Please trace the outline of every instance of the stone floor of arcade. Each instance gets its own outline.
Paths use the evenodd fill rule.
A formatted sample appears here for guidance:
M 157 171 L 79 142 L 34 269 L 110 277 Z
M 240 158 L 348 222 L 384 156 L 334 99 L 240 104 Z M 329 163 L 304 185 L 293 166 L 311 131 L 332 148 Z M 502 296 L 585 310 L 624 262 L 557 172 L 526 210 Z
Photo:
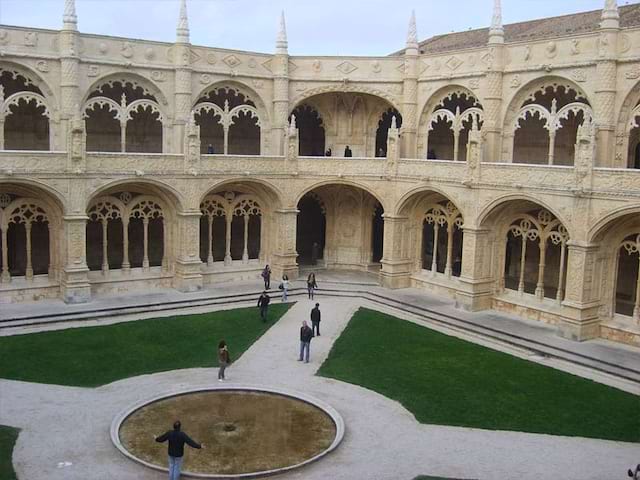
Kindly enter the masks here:
M 585 425 L 595 402 L 611 403 L 612 412 L 596 412 L 604 418 L 628 415 L 629 428 L 639 431 L 632 414 L 640 407 L 640 350 L 600 339 L 579 343 L 559 338 L 551 326 L 492 311 L 473 313 L 457 310 L 453 302 L 414 289 L 390 290 L 378 286 L 374 274 L 319 270 L 317 299 L 322 308 L 322 336 L 312 340 L 310 365 L 296 362 L 300 321 L 307 319 L 313 302 L 307 298 L 303 275 L 293 283 L 288 309 L 280 307 L 279 292 L 273 291 L 273 316 L 279 320 L 237 339 L 230 332 L 236 360 L 227 371 L 227 386 L 261 386 L 298 392 L 317 398 L 336 409 L 344 419 L 346 432 L 342 444 L 325 458 L 299 469 L 272 478 L 293 479 L 410 479 L 419 478 L 476 479 L 586 479 L 625 478 L 627 468 L 638 462 L 638 437 L 617 440 L 614 432 L 591 436 L 531 433 L 512 428 L 473 428 L 420 420 L 435 412 L 438 395 L 434 396 L 434 412 L 421 404 L 417 413 L 409 400 L 382 391 L 371 384 L 343 381 L 331 362 L 350 350 L 352 319 L 362 307 L 393 316 L 409 328 L 441 333 L 454 342 L 462 341 L 491 355 L 501 355 L 567 378 L 605 392 L 590 399 L 572 399 L 585 406 Z M 238 328 L 238 321 L 259 323 L 258 313 L 237 321 L 238 308 L 253 306 L 262 284 L 258 280 L 229 282 L 212 290 L 189 294 L 157 290 L 130 296 L 103 296 L 90 304 L 70 306 L 57 299 L 34 303 L 28 313 L 18 306 L 6 305 L 0 311 L 0 345 L 5 343 L 0 384 L 0 424 L 20 429 L 12 454 L 12 463 L 18 479 L 160 479 L 166 475 L 126 459 L 112 444 L 108 434 L 112 420 L 123 408 L 158 395 L 217 384 L 215 350 L 218 338 L 193 338 L 194 362 L 178 365 L 150 348 L 128 353 L 145 357 L 129 371 L 117 372 L 119 362 L 96 357 L 96 365 L 114 365 L 99 372 L 90 367 L 88 377 L 77 381 L 78 369 L 87 371 L 87 365 L 68 365 L 66 372 L 49 370 L 65 356 L 49 352 L 39 360 L 47 365 L 28 365 L 6 342 L 22 336 L 21 341 L 56 332 L 63 339 L 51 348 L 72 350 L 74 342 L 64 343 L 65 332 L 83 333 L 99 352 L 106 338 L 97 327 L 142 325 L 145 319 L 167 317 L 160 321 L 175 322 L 174 316 L 216 312 L 230 316 L 227 323 Z M 402 367 L 404 361 L 418 361 L 436 368 L 441 359 L 413 346 L 390 364 L 382 355 L 379 365 L 371 365 L 373 376 L 383 379 L 392 371 L 391 389 L 414 382 L 408 389 L 420 397 L 439 385 L 417 382 Z M 459 389 L 462 400 L 479 396 L 472 372 Z M 0 450 L 11 453 L 11 431 L 0 440 Z M 576 405 L 559 405 L 555 414 L 562 416 Z M 72 436 L 74 441 L 52 441 L 51 437 Z M 179 331 L 164 323 L 174 338 Z M 512 380 L 498 378 L 496 383 L 509 385 Z M 514 392 L 528 402 L 527 391 Z M 616 396 L 626 397 L 620 408 Z M 146 361 L 158 364 L 147 370 Z M 495 417 L 502 416 L 495 406 Z

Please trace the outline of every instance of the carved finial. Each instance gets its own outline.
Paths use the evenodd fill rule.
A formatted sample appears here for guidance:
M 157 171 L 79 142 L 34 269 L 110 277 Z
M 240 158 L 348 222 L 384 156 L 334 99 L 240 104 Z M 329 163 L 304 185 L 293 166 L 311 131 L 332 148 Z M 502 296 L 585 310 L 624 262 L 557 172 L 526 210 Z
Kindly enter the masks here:
M 276 53 L 287 54 L 288 48 L 288 44 L 286 28 L 285 16 L 284 11 L 281 11 L 280 22 L 279 28 L 276 41 Z
M 504 32 L 502 20 L 502 11 L 501 0 L 494 0 L 494 4 L 492 20 L 489 35 L 489 44 L 500 44 L 504 43 Z
M 121 106 L 122 108 L 126 108 L 127 104 L 127 100 L 126 95 L 125 93 L 122 93 L 121 98 Z
M 224 110 L 227 114 L 229 111 L 229 103 L 227 99 L 225 99 L 224 108 Z
M 187 11 L 186 0 L 181 0 L 179 18 L 176 31 L 176 39 L 178 43 L 189 43 L 189 28 Z
M 476 133 L 479 129 L 478 123 L 478 119 L 477 115 L 473 114 L 472 117 L 472 126 L 471 130 Z
M 392 116 L 391 125 L 390 129 L 397 129 L 397 120 L 395 115 Z
M 602 17 L 601 28 L 619 28 L 619 12 L 617 2 L 616 0 L 605 0 L 604 8 L 602 13 Z
M 75 4 L 75 0 L 65 0 L 64 10 L 63 17 L 63 29 L 68 30 L 77 30 L 77 18 Z
M 551 106 L 551 113 L 555 115 L 557 112 L 557 99 L 555 98 L 553 98 Z
M 412 11 L 409 24 L 407 38 L 406 46 L 409 50 L 409 48 L 417 49 L 419 48 L 418 41 L 417 29 L 415 11 Z
M 289 132 L 291 135 L 295 134 L 295 132 L 297 128 L 296 122 L 296 118 L 294 114 L 292 114 L 289 126 Z

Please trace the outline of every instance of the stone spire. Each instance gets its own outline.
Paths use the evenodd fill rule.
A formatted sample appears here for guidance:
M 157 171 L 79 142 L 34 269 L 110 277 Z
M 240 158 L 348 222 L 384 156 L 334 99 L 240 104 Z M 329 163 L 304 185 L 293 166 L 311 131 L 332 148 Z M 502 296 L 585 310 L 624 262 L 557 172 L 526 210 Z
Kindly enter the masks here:
M 602 13 L 602 17 L 601 28 L 612 28 L 619 29 L 619 12 L 617 2 L 616 0 L 605 0 L 605 5 Z
M 281 13 L 279 30 L 276 41 L 276 53 L 287 54 L 288 48 L 288 44 L 286 28 L 285 17 L 284 10 Z
M 77 18 L 75 4 L 75 0 L 65 0 L 63 18 L 63 30 L 77 30 Z
M 415 11 L 412 11 L 409 24 L 406 46 L 407 50 L 412 49 L 417 51 L 419 47 L 416 22 Z
M 504 43 L 504 32 L 502 18 L 502 11 L 501 0 L 494 0 L 494 4 L 492 20 L 490 29 L 489 34 L 489 44 L 500 44 Z
M 178 43 L 189 43 L 189 28 L 187 11 L 186 0 L 181 0 L 179 18 L 176 31 L 176 39 Z

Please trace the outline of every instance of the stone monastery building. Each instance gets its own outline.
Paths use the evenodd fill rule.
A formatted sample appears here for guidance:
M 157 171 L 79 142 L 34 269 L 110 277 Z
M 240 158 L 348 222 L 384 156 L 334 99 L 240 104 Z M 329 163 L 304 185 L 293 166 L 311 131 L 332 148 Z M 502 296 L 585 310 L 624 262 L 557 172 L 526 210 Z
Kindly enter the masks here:
M 225 50 L 190 44 L 186 2 L 182 0 L 174 44 L 78 33 L 74 0 L 67 0 L 61 31 L 0 26 L 0 303 L 50 298 L 83 303 L 104 293 L 164 287 L 190 292 L 234 278 L 255 278 L 267 262 L 278 276 L 286 272 L 293 279 L 317 250 L 323 268 L 379 271 L 380 282 L 389 288 L 416 287 L 454 298 L 459 306 L 474 311 L 493 308 L 556 325 L 559 335 L 577 340 L 601 337 L 640 346 L 640 3 L 618 8 L 616 0 L 605 0 L 603 10 L 502 26 L 501 1 L 496 0 L 490 28 L 418 40 L 415 18 L 411 17 L 405 49 L 385 57 L 297 57 L 288 55 L 284 16 L 281 21 L 273 54 Z M 342 157 L 348 144 L 354 156 Z

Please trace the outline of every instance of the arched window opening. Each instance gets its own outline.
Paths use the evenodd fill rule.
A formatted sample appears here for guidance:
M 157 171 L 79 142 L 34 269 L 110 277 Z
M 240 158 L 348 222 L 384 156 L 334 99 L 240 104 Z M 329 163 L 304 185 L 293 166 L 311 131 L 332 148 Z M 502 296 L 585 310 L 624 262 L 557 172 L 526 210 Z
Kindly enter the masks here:
M 618 251 L 618 265 L 616 281 L 615 306 L 615 312 L 618 314 L 631 317 L 637 322 L 640 320 L 640 277 L 639 273 L 640 259 L 640 234 L 636 233 L 627 237 L 622 243 Z
M 559 165 L 574 165 L 575 144 L 578 127 L 588 120 L 593 121 L 593 112 L 584 95 L 569 85 L 555 83 L 550 85 L 546 85 L 532 92 L 521 105 L 512 128 L 514 132 L 513 142 L 513 163 L 521 163 Z
M 629 123 L 629 139 L 628 168 L 640 169 L 640 101 L 638 103 L 631 113 L 631 119 Z
M 518 215 L 511 223 L 507 232 L 503 281 L 504 288 L 516 291 L 521 295 L 526 294 L 534 295 L 540 300 L 547 298 L 555 299 L 558 304 L 564 299 L 565 283 L 565 274 L 567 266 L 567 243 L 569 239 L 566 229 L 548 210 L 538 210 Z
M 322 200 L 315 192 L 309 192 L 302 197 L 298 204 L 296 248 L 298 255 L 298 263 L 302 265 L 314 265 L 324 258 L 326 227 L 326 209 Z
M 261 155 L 261 120 L 255 102 L 236 89 L 229 87 L 218 87 L 207 92 L 199 98 L 193 110 L 194 117 L 196 124 L 200 126 L 201 144 L 201 153 L 213 154 Z
M 137 81 L 125 79 L 107 80 L 90 93 L 83 109 L 87 134 L 87 151 L 118 152 L 157 153 L 163 152 L 163 126 L 165 119 L 156 98 L 150 91 Z
M 387 153 L 387 146 L 388 132 L 391 127 L 393 117 L 396 117 L 396 127 L 399 128 L 402 126 L 402 116 L 396 109 L 390 108 L 384 112 L 378 122 L 378 126 L 376 134 L 375 157 L 385 157 Z
M 33 84 L 33 81 L 18 72 L 0 67 L 0 149 L 13 150 L 50 150 L 50 122 L 51 114 L 41 90 Z
M 484 113 L 481 104 L 471 93 L 463 90 L 457 90 L 451 92 L 436 105 L 428 118 L 427 125 L 427 159 L 442 159 L 460 161 L 466 161 L 466 145 L 468 134 L 472 127 L 473 119 L 477 121 L 478 129 L 482 127 L 484 120 Z
M 422 224 L 422 269 L 431 271 L 432 274 L 441 273 L 449 277 L 454 276 L 458 277 L 461 273 L 462 257 L 462 231 L 463 219 L 461 214 L 452 202 L 441 202 L 443 203 L 428 206 L 424 214 Z
M 299 154 L 302 156 L 321 156 L 325 155 L 325 130 L 322 118 L 317 110 L 306 103 L 295 108 L 292 113 L 296 119 L 296 124 L 299 131 Z M 288 120 L 291 121 L 291 115 Z

